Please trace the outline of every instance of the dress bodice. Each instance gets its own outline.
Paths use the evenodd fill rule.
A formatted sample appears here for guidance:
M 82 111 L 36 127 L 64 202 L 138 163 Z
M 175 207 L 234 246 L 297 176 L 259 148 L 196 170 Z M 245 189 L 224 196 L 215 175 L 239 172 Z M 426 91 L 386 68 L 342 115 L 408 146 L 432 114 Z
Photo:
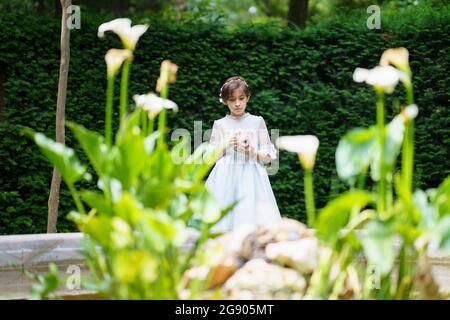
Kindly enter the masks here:
M 260 116 L 253 115 L 249 113 L 246 113 L 239 117 L 235 117 L 228 115 L 218 120 L 214 121 L 213 129 L 210 142 L 213 144 L 217 144 L 226 143 L 233 135 L 237 136 L 239 141 L 243 143 L 247 143 L 254 148 L 271 156 L 272 161 L 277 158 L 277 154 L 269 135 L 264 119 Z M 242 158 L 244 155 L 230 148 L 225 154 L 226 157 Z

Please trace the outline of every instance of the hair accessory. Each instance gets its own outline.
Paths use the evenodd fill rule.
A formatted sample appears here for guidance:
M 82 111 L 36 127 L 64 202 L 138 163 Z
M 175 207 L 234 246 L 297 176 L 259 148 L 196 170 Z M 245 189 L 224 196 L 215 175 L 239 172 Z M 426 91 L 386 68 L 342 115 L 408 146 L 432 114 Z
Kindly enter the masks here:
M 246 81 L 241 78 L 235 78 L 231 79 L 225 82 L 222 86 L 220 90 L 219 99 L 220 103 L 224 103 L 223 99 L 222 98 L 222 91 L 225 85 L 226 85 L 234 81 L 239 81 L 244 83 L 247 88 L 249 87 Z

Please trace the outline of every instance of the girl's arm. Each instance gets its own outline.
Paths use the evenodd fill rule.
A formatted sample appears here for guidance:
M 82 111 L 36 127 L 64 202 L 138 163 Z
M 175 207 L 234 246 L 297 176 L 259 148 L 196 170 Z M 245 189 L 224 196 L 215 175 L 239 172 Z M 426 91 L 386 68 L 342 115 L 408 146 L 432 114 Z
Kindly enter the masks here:
M 277 153 L 275 148 L 273 144 L 270 139 L 266 125 L 264 119 L 260 116 L 260 123 L 258 132 L 259 140 L 259 149 L 253 151 L 250 154 L 253 158 L 266 164 L 269 163 L 277 158 Z

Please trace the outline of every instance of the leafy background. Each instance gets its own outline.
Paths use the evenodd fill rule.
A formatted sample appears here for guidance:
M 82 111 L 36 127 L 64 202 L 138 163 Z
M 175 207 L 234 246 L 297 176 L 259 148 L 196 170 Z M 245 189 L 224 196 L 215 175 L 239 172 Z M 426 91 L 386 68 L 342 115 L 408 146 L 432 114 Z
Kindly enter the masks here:
M 337 179 L 334 160 L 335 150 L 341 136 L 353 127 L 367 127 L 375 122 L 375 96 L 370 87 L 352 82 L 352 72 L 356 66 L 370 68 L 376 65 L 381 54 L 386 48 L 403 46 L 409 49 L 416 99 L 420 112 L 416 122 L 415 187 L 426 188 L 437 186 L 449 173 L 449 68 L 450 10 L 445 5 L 441 11 L 425 7 L 413 8 L 383 16 L 381 30 L 367 30 L 366 25 L 367 14 L 348 14 L 303 30 L 297 30 L 274 23 L 255 25 L 241 25 L 231 30 L 219 23 L 188 21 L 177 23 L 159 20 L 137 21 L 150 23 L 150 28 L 139 42 L 131 72 L 130 94 L 139 94 L 154 90 L 161 60 L 170 59 L 179 65 L 178 80 L 171 88 L 170 97 L 181 107 L 178 113 L 169 115 L 168 123 L 171 130 L 182 127 L 194 132 L 194 121 L 203 121 L 203 132 L 211 128 L 213 121 L 226 115 L 226 109 L 218 102 L 218 91 L 223 81 L 230 76 L 239 74 L 247 79 L 254 92 L 247 111 L 264 117 L 269 129 L 279 129 L 279 135 L 314 134 L 321 140 L 314 172 L 317 206 L 322 207 L 338 193 L 348 187 Z M 55 17 L 2 12 L 0 16 L 0 66 L 6 70 L 4 121 L 0 123 L 0 234 L 20 234 L 46 232 L 47 205 L 52 169 L 32 141 L 20 134 L 20 126 L 28 126 L 53 138 L 59 66 L 59 35 L 60 21 Z M 66 118 L 103 133 L 105 93 L 105 72 L 104 55 L 110 47 L 121 47 L 117 38 L 109 33 L 105 39 L 97 39 L 97 26 L 110 18 L 84 14 L 81 29 L 72 31 Z M 296 155 L 281 152 L 278 173 L 269 177 L 282 215 L 305 221 L 302 172 Z M 74 226 L 64 217 L 74 206 L 66 187 L 61 185 L 59 232 L 75 231 Z M 389 97 L 388 120 L 398 111 L 394 103 L 397 97 L 404 96 L 401 89 Z M 66 130 L 66 143 L 78 150 L 73 136 Z M 85 188 L 96 187 L 86 183 Z

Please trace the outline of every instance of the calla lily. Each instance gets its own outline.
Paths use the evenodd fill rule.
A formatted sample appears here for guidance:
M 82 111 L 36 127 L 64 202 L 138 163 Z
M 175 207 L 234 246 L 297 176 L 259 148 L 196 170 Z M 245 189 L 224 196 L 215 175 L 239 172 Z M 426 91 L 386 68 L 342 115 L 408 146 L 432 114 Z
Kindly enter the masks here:
M 171 60 L 164 60 L 161 64 L 160 72 L 160 76 L 157 81 L 156 91 L 158 92 L 162 92 L 163 88 L 169 83 L 175 83 L 176 79 L 176 74 L 178 70 L 178 66 L 170 61 Z
M 409 73 L 410 68 L 409 67 L 409 53 L 407 49 L 402 47 L 400 48 L 395 48 L 387 49 L 382 55 L 380 61 L 380 66 L 387 66 L 391 64 L 404 72 Z
M 148 25 L 136 25 L 131 28 L 131 20 L 127 18 L 119 18 L 106 23 L 101 24 L 98 29 L 98 37 L 103 38 L 106 31 L 111 31 L 117 34 L 120 38 L 125 48 L 133 51 L 134 50 L 139 39 L 148 29 Z
M 406 122 L 416 118 L 418 114 L 418 106 L 415 104 L 408 106 L 401 111 L 400 115 L 402 118 L 404 122 Z
M 375 89 L 380 89 L 387 93 L 392 93 L 397 85 L 399 80 L 404 82 L 408 82 L 409 78 L 404 72 L 400 71 L 395 68 L 391 66 L 378 66 L 372 69 L 356 68 L 353 74 L 353 80 L 356 82 L 364 82 L 375 87 Z
M 141 107 L 144 110 L 148 112 L 150 118 L 156 117 L 164 108 L 168 109 L 172 109 L 175 111 L 179 110 L 177 104 L 170 100 L 161 98 L 153 93 L 149 93 L 144 95 L 135 95 L 133 98 L 135 101 L 137 107 Z
M 277 144 L 278 148 L 297 153 L 299 155 L 300 161 L 302 165 L 305 170 L 312 170 L 314 167 L 317 150 L 319 145 L 319 141 L 317 137 L 313 135 L 298 135 L 296 136 L 283 136 L 277 139 Z
M 108 77 L 111 77 L 116 76 L 121 66 L 125 60 L 130 60 L 134 57 L 131 51 L 127 49 L 110 49 L 105 56 L 105 60 L 107 65 L 107 73 Z

